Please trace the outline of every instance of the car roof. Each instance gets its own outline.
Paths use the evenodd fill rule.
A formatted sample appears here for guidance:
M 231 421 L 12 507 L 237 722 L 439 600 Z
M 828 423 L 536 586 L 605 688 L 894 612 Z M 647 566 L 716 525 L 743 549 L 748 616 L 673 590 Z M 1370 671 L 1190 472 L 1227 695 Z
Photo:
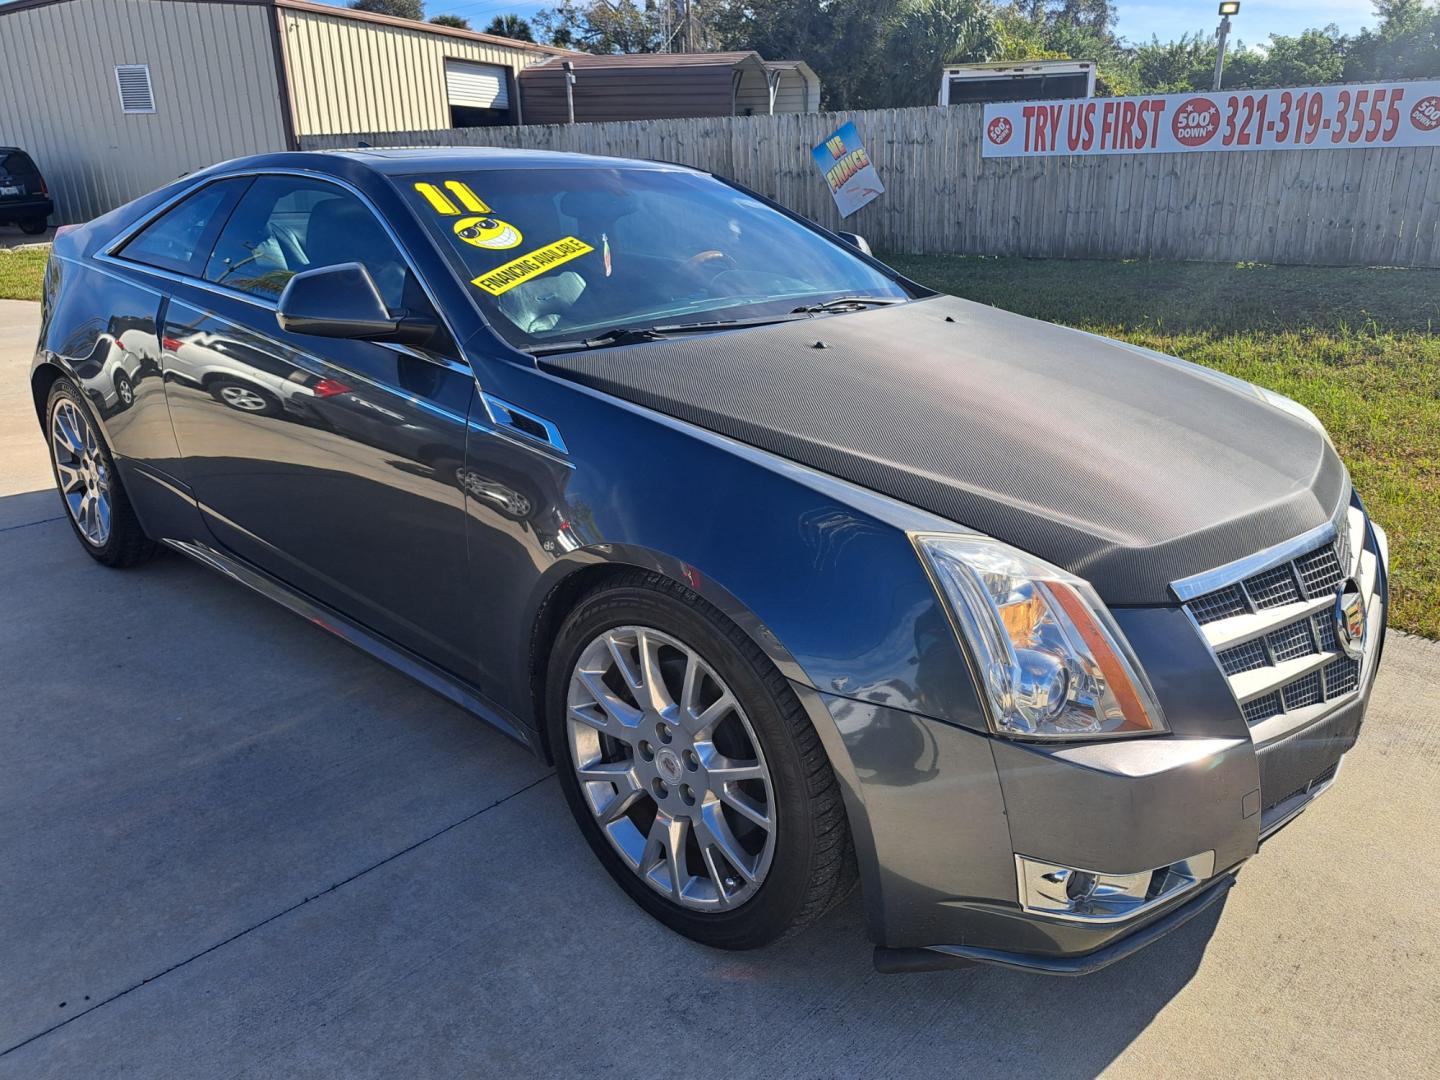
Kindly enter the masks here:
M 437 170 L 450 171 L 510 169 L 520 170 L 557 168 L 580 169 L 642 169 L 646 170 L 704 172 L 684 165 L 646 160 L 563 152 L 495 147 L 436 147 L 403 149 L 371 148 L 274 153 L 239 159 L 225 163 L 223 169 L 278 167 L 334 168 L 339 158 L 381 174 L 392 175 Z

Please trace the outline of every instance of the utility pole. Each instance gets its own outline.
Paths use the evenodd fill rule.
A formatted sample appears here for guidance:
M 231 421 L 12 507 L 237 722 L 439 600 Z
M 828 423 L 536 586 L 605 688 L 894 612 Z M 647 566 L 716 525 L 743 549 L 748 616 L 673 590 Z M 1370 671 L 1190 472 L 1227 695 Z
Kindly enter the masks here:
M 684 0 L 685 38 L 685 51 L 689 53 L 695 52 L 694 16 L 692 4 L 694 0 Z
M 1240 7 L 1239 0 L 1223 0 L 1219 5 L 1219 13 L 1222 17 L 1217 32 L 1217 55 L 1212 90 L 1216 92 L 1220 91 L 1222 80 L 1228 34 L 1230 30 L 1230 16 L 1238 14 Z
M 576 80 L 573 61 L 566 60 L 561 64 L 564 71 L 567 112 L 567 123 L 573 125 L 575 120 L 573 90 Z

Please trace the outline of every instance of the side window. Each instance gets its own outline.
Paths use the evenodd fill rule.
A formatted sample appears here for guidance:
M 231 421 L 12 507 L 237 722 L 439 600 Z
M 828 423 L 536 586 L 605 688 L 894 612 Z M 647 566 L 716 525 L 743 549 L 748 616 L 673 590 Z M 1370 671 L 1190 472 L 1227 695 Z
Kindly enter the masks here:
M 153 221 L 131 239 L 117 254 L 126 260 L 182 274 L 198 276 L 217 232 L 238 195 L 250 181 L 236 178 L 209 184 L 185 198 Z
M 289 278 L 300 271 L 355 261 L 367 267 L 388 307 L 402 309 L 414 291 L 408 267 L 375 215 L 357 198 L 335 185 L 296 176 L 262 176 L 248 189 L 224 227 L 204 270 L 206 280 L 270 299 L 278 299 Z

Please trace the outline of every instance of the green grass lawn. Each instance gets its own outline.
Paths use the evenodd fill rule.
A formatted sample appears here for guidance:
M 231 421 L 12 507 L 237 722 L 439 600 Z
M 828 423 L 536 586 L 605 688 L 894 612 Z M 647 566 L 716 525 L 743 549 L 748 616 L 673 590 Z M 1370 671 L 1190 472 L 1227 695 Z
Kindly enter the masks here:
M 1286 394 L 1311 408 L 1327 426 L 1370 510 L 1390 534 L 1393 582 L 1392 626 L 1440 638 L 1440 270 L 1342 269 L 1231 265 L 895 256 L 888 260 L 895 268 L 932 288 L 1021 313 L 1117 337 L 1204 364 Z
M 988 304 L 1122 338 L 1225 371 L 1284 393 L 1309 406 L 1328 427 L 1373 515 L 1390 532 L 1394 581 L 1392 625 L 1440 639 L 1440 270 L 1344 269 L 1197 264 L 963 258 L 943 256 L 896 256 L 888 259 L 898 270 L 931 287 Z M 0 298 L 38 299 L 46 251 L 0 251 Z
M 48 248 L 28 250 L 0 250 L 0 299 L 39 300 L 42 277 L 48 254 Z

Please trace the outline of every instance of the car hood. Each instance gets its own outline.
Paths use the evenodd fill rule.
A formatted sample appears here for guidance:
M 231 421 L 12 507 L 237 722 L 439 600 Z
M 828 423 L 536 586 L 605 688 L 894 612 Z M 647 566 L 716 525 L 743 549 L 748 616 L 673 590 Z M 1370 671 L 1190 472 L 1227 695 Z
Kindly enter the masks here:
M 1349 477 L 1327 439 L 1311 425 L 1261 400 L 1246 384 L 1228 382 L 1196 366 L 1096 336 L 948 296 L 748 330 L 544 357 L 546 370 L 878 491 L 1030 552 L 1089 580 L 1110 604 L 1173 603 L 1169 583 L 1286 540 L 1329 520 L 1348 495 Z

